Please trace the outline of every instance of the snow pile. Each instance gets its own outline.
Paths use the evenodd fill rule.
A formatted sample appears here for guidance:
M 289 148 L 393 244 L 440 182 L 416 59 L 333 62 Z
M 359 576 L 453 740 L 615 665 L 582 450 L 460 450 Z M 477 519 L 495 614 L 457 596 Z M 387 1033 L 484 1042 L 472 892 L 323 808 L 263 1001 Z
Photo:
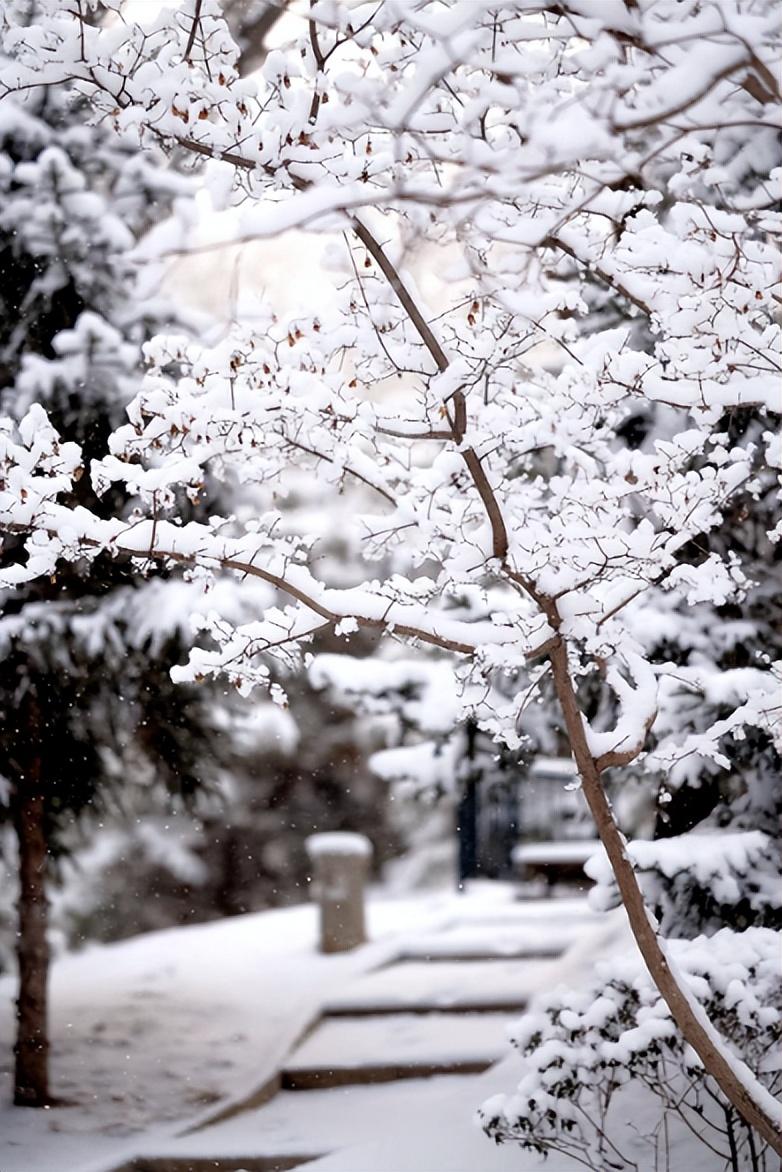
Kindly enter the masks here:
M 453 791 L 460 769 L 459 738 L 452 738 L 442 743 L 427 741 L 380 750 L 370 756 L 370 765 L 374 773 L 384 781 L 405 783 L 406 789 L 401 791 L 424 794 L 431 792 L 439 796 Z
M 572 840 L 568 841 L 556 841 L 531 844 L 526 842 L 513 849 L 513 860 L 515 865 L 555 863 L 585 863 L 593 857 L 599 843 L 595 840 Z

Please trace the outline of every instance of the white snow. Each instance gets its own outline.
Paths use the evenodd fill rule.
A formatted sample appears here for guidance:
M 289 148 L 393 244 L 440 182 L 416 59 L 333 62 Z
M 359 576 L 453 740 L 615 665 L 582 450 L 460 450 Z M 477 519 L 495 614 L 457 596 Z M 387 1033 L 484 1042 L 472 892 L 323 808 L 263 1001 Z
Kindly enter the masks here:
M 350 1008 L 358 1011 L 374 1008 L 386 1011 L 390 1009 L 473 1007 L 487 1002 L 512 1009 L 522 1006 L 531 995 L 556 977 L 556 963 L 544 960 L 501 960 L 486 961 L 443 962 L 433 965 L 425 961 L 412 961 L 397 969 L 383 968 L 356 979 L 349 987 L 328 1000 L 329 1007 L 345 1012 Z M 531 942 L 545 944 L 547 929 L 544 923 L 531 936 Z
M 476 1102 L 512 1083 L 519 1062 L 512 1057 L 483 1075 L 410 1080 L 374 1086 L 335 1088 L 323 1091 L 282 1093 L 260 1112 L 253 1112 L 206 1135 L 178 1144 L 160 1154 L 193 1155 L 246 1155 L 259 1147 L 259 1137 L 263 1139 L 264 1149 L 276 1153 L 317 1154 L 313 1137 L 320 1137 L 324 1147 L 334 1153 L 306 1166 L 324 1172 L 532 1172 L 547 1166 L 512 1146 L 498 1148 L 490 1142 L 474 1122 Z M 565 1161 L 555 1169 L 549 1164 L 545 1172 L 576 1172 L 577 1165 Z
M 288 1071 L 313 1067 L 356 1070 L 368 1062 L 406 1065 L 477 1061 L 483 1061 L 487 1066 L 507 1053 L 508 1013 L 475 1013 L 460 1014 L 456 1022 L 450 1013 L 380 1015 L 367 1018 L 331 1018 L 318 1027 L 300 1046 L 286 1065 Z
M 372 853 L 372 844 L 366 836 L 350 832 L 329 832 L 312 835 L 307 838 L 305 845 L 309 857 L 314 860 L 324 856 L 355 856 L 366 858 L 370 857 Z
M 585 908 L 571 917 L 557 910 L 556 918 L 545 925 L 545 932 L 535 928 L 535 917 L 530 914 L 526 920 L 517 924 L 459 924 L 441 931 L 419 933 L 407 947 L 405 958 L 431 961 L 458 957 L 466 959 L 484 959 L 488 957 L 520 957 L 537 958 L 561 954 L 578 938 L 585 934 L 593 933 L 602 918 Z M 539 905 L 531 903 L 527 910 L 531 913 Z
M 475 1102 L 507 1088 L 518 1075 L 520 1063 L 513 1055 L 481 1075 L 455 1080 L 437 1079 L 414 1084 L 401 1084 L 393 1088 L 372 1088 L 361 1101 L 344 1094 L 344 1107 L 353 1108 L 348 1128 L 342 1125 L 353 1143 L 307 1166 L 308 1172 L 575 1172 L 584 1166 L 559 1153 L 546 1161 L 511 1144 L 497 1147 L 490 1143 L 475 1122 Z M 715 1172 L 713 1153 L 672 1127 L 671 1167 L 681 1172 Z M 630 1141 L 636 1129 L 640 1132 L 651 1115 L 649 1100 L 641 1088 L 631 1088 L 626 1095 L 624 1116 Z M 331 1096 L 331 1102 L 322 1104 L 336 1125 L 339 1121 L 337 1092 L 319 1092 Z M 636 1149 L 639 1159 L 648 1156 L 648 1148 L 639 1140 Z M 388 1127 L 388 1120 L 393 1118 L 393 1130 Z
M 597 840 L 568 840 L 529 844 L 522 844 L 514 848 L 512 854 L 514 865 L 556 863 L 584 863 L 595 854 L 601 844 Z
M 522 1070 L 519 1058 L 504 1047 L 514 1012 L 501 1012 L 493 1002 L 517 1003 L 564 982 L 577 987 L 607 949 L 628 948 L 623 913 L 596 917 L 581 899 L 519 901 L 509 885 L 476 883 L 463 895 L 445 893 L 408 900 L 370 899 L 368 910 L 372 944 L 352 953 L 326 957 L 315 952 L 317 909 L 310 905 L 153 934 L 59 959 L 52 978 L 53 1075 L 57 1088 L 73 1105 L 39 1112 L 6 1107 L 0 1114 L 0 1167 L 3 1172 L 105 1172 L 138 1157 L 229 1158 L 290 1154 L 316 1157 L 315 1172 L 539 1172 L 576 1172 L 567 1158 L 548 1165 L 512 1145 L 496 1148 L 474 1123 L 477 1106 L 518 1083 Z M 193 1132 L 192 1127 L 247 1101 L 277 1070 L 314 1067 L 360 1069 L 363 1060 L 404 1064 L 489 1063 L 507 1052 L 509 1056 L 483 1074 L 402 1079 L 396 1082 L 277 1093 L 265 1104 Z M 673 1167 L 709 1172 L 708 1149 L 672 1136 Z M 386 1009 L 378 1018 L 328 1018 L 296 1045 L 328 1001 L 340 1007 Z M 457 961 L 468 949 L 492 941 L 514 943 L 514 958 Z M 10 1054 L 13 981 L 0 980 L 0 1030 Z M 624 1118 L 637 1127 L 652 1109 L 638 1088 L 630 1088 Z M 525 959 L 524 952 L 576 942 L 561 961 Z M 436 964 L 403 958 L 437 952 Z M 428 1002 L 429 1014 L 409 1013 Z
M 348 990 L 349 982 L 444 928 L 468 934 L 477 928 L 524 933 L 518 914 L 544 932 L 551 917 L 546 904 L 516 903 L 511 886 L 477 883 L 464 895 L 443 891 L 410 899 L 387 899 L 376 893 L 368 900 L 369 945 L 354 952 L 326 957 L 316 952 L 318 908 L 313 904 L 145 935 L 113 945 L 91 947 L 55 960 L 51 980 L 52 1077 L 54 1091 L 70 1104 L 39 1112 L 9 1107 L 15 980 L 10 976 L 0 977 L 0 1052 L 3 1056 L 0 1120 L 0 1167 L 3 1172 L 27 1172 L 65 1167 L 74 1172 L 93 1164 L 110 1167 L 143 1142 L 156 1148 L 194 1120 L 247 1097 L 279 1069 L 306 1027 L 317 1017 L 322 1004 Z M 421 995 L 432 992 L 447 998 L 455 977 L 450 964 L 431 966 L 444 971 L 436 981 L 421 984 L 414 965 L 403 965 Z M 594 920 L 581 901 L 556 901 L 566 922 L 572 924 L 580 910 Z
M 11 975 L 0 978 L 0 1052 L 3 1056 L 0 1120 L 0 1167 L 3 1172 L 42 1172 L 64 1167 L 74 1172 L 90 1160 L 123 1154 L 134 1134 L 169 1136 L 174 1121 L 187 1122 L 266 1083 L 318 1010 L 319 1003 L 344 985 L 347 978 L 384 960 L 397 934 L 436 924 L 456 899 L 448 895 L 396 901 L 374 900 L 368 904 L 368 925 L 373 944 L 355 952 L 326 958 L 317 952 L 317 907 L 308 905 L 149 934 L 110 946 L 94 946 L 56 960 L 51 977 L 52 1077 L 54 1091 L 70 1104 L 42 1112 L 11 1108 L 9 1104 L 15 982 Z

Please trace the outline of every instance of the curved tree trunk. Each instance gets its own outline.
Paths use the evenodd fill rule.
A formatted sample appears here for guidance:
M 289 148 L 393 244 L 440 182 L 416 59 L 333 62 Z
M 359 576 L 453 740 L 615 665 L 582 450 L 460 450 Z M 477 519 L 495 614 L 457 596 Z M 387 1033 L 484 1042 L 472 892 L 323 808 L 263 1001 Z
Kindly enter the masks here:
M 589 748 L 584 722 L 569 669 L 567 647 L 558 633 L 548 647 L 556 691 L 560 702 L 570 745 L 582 782 L 583 791 L 613 871 L 635 940 L 649 971 L 682 1036 L 699 1056 L 707 1074 L 712 1076 L 729 1102 L 778 1154 L 782 1155 L 782 1107 L 758 1082 L 747 1067 L 728 1054 L 721 1039 L 698 1004 L 690 999 L 680 975 L 673 971 L 644 898 L 626 850 L 626 842 L 616 822 L 601 779 L 601 769 Z M 363 223 L 354 217 L 353 228 L 386 277 L 440 372 L 449 368 L 449 360 L 405 284 L 377 240 Z M 507 535 L 500 507 L 473 449 L 464 449 L 462 455 L 486 510 L 491 525 L 494 557 L 504 563 L 507 550 Z M 556 632 L 561 622 L 554 600 L 542 597 L 531 582 L 517 576 L 513 579 L 536 601 Z M 458 393 L 453 396 L 454 410 L 450 437 L 460 444 L 463 437 L 463 397 Z
M 569 669 L 566 645 L 558 638 L 550 652 L 555 684 L 572 750 L 582 782 L 583 791 L 601 841 L 611 864 L 633 935 L 650 973 L 684 1039 L 700 1057 L 706 1072 L 712 1076 L 729 1102 L 778 1154 L 782 1155 L 782 1130 L 779 1124 L 780 1108 L 743 1063 L 729 1057 L 701 1007 L 690 999 L 679 974 L 673 971 L 644 898 L 626 848 L 626 841 L 615 820 L 596 761 L 589 748 L 582 715 Z
M 30 774 L 16 791 L 13 800 L 14 825 L 18 842 L 19 876 L 17 953 L 19 978 L 17 1006 L 17 1035 L 15 1047 L 14 1103 L 19 1106 L 42 1107 L 49 1103 L 48 1056 L 49 1049 L 47 993 L 49 954 L 47 939 L 48 904 L 45 887 L 47 848 L 44 814 L 44 799 L 40 787 L 40 760 L 36 760 Z

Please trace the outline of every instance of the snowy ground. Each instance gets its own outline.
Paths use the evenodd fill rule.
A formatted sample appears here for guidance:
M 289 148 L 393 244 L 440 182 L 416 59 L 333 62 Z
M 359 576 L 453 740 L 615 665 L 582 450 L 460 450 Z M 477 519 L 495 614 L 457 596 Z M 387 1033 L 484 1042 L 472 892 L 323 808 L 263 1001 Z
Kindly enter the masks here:
M 595 918 L 582 899 L 518 901 L 511 888 L 485 883 L 465 895 L 422 895 L 413 900 L 372 899 L 368 912 L 373 943 L 346 956 L 324 957 L 315 952 L 316 910 L 308 906 L 164 932 L 62 958 L 55 964 L 52 982 L 53 1082 L 70 1104 L 42 1112 L 9 1108 L 0 1111 L 0 1172 L 108 1172 L 138 1156 L 172 1158 L 183 1169 L 193 1160 L 248 1157 L 318 1156 L 310 1172 L 538 1172 L 544 1164 L 513 1146 L 495 1148 L 475 1124 L 475 1109 L 492 1094 L 513 1090 L 522 1066 L 507 1044 L 507 1025 L 526 998 L 557 983 L 578 984 L 597 955 L 626 944 L 620 917 Z M 282 1090 L 265 1103 L 200 1129 L 227 1105 L 238 1106 L 280 1070 L 294 1088 L 300 1072 L 320 1068 L 351 1084 Z M 441 1073 L 365 1085 L 366 1063 L 432 1064 Z M 9 1075 L 13 984 L 0 980 L 0 1042 Z M 677 1168 L 707 1172 L 696 1151 L 683 1151 Z M 631 1102 L 626 1116 L 633 1127 L 643 1115 L 644 1103 Z M 481 1073 L 448 1074 L 449 1062 L 474 1070 L 499 1062 Z M 547 1172 L 575 1172 L 576 1165 L 563 1158 Z M 333 1014 L 302 1036 L 329 1005 Z M 565 956 L 550 955 L 570 944 Z
M 0 1112 L 0 1169 L 4 1172 L 75 1172 L 80 1162 L 121 1153 L 138 1133 L 170 1135 L 172 1123 L 198 1116 L 222 1100 L 248 1093 L 274 1070 L 324 999 L 344 986 L 346 978 L 380 962 L 395 936 L 442 922 L 455 897 L 422 897 L 413 901 L 376 899 L 370 903 L 371 947 L 340 957 L 321 957 L 312 947 L 317 935 L 316 910 L 310 905 L 145 935 L 115 945 L 94 947 L 55 962 L 51 983 L 53 1088 L 70 1105 L 41 1112 L 4 1107 Z M 14 983 L 7 977 L 0 979 L 0 1055 L 3 1103 L 9 1103 Z

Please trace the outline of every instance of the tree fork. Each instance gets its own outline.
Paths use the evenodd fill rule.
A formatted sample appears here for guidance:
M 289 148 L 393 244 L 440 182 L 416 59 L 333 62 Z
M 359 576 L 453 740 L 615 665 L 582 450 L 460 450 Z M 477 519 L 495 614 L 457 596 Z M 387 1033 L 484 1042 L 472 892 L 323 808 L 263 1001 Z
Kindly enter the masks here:
M 17 785 L 13 801 L 14 825 L 18 843 L 19 875 L 17 950 L 19 991 L 17 1001 L 17 1036 L 15 1046 L 14 1103 L 19 1106 L 42 1107 L 50 1103 L 48 1069 L 49 1047 L 47 993 L 49 958 L 47 935 L 48 906 L 45 885 L 47 850 L 44 799 L 40 786 L 40 758 L 36 758 L 27 776 Z
M 581 713 L 570 676 L 564 643 L 554 640 L 550 654 L 557 693 L 561 703 L 572 750 L 582 781 L 582 786 L 600 838 L 612 866 L 633 934 L 644 960 L 683 1037 L 691 1045 L 730 1103 L 778 1154 L 782 1157 L 782 1131 L 749 1091 L 702 1024 L 688 998 L 671 971 L 625 850 L 625 841 L 614 818 L 601 781 L 598 765 L 588 748 Z M 391 286 L 441 373 L 449 367 L 448 358 L 392 263 L 365 224 L 356 215 L 352 219 L 353 230 L 375 260 Z M 507 533 L 500 507 L 474 449 L 461 451 L 492 525 L 493 556 L 504 562 L 507 555 Z M 225 151 L 218 155 L 211 149 L 182 137 L 179 144 L 195 152 L 221 158 L 247 170 L 255 168 L 253 162 Z M 508 573 L 512 580 L 519 581 L 548 614 L 548 607 L 514 573 Z M 308 184 L 294 180 L 294 185 L 304 189 Z
M 581 778 L 583 791 L 599 836 L 612 868 L 633 935 L 647 967 L 683 1038 L 699 1056 L 706 1072 L 713 1077 L 726 1098 L 751 1127 L 755 1129 L 777 1154 L 782 1155 L 782 1131 L 745 1083 L 701 1020 L 697 1011 L 672 971 L 626 850 L 626 841 L 616 821 L 602 782 L 597 763 L 589 747 L 583 720 L 569 668 L 566 645 L 560 636 L 549 652 L 557 695 L 561 706 L 570 744 Z
M 632 932 L 645 963 L 683 1038 L 699 1056 L 706 1072 L 712 1076 L 727 1099 L 751 1127 L 755 1128 L 776 1153 L 782 1156 L 782 1129 L 756 1099 L 723 1053 L 717 1039 L 712 1038 L 670 967 L 626 850 L 626 842 L 615 819 L 602 782 L 600 766 L 612 763 L 609 757 L 599 764 L 589 749 L 582 716 L 569 668 L 566 645 L 559 634 L 553 641 L 549 652 L 557 694 L 561 705 L 569 740 L 582 782 L 583 790 L 599 836 L 613 870 Z M 373 256 L 396 293 L 441 372 L 448 368 L 448 360 L 399 275 L 365 225 L 356 219 L 353 229 Z M 474 451 L 462 452 L 490 519 L 494 541 L 494 556 L 504 563 L 507 553 L 507 535 L 499 504 L 490 488 Z M 555 605 L 541 598 L 524 583 L 528 593 L 538 601 L 555 630 L 560 626 Z

